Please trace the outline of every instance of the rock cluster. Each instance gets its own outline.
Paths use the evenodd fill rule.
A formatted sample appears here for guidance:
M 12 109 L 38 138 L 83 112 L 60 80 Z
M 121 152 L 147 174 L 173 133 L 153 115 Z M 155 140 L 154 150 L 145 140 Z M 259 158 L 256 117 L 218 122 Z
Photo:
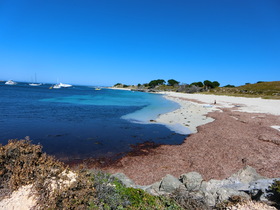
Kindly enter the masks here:
M 257 173 L 255 169 L 249 166 L 247 166 L 242 169 L 236 173 L 229 177 L 223 180 L 216 180 L 212 179 L 208 181 L 203 180 L 202 176 L 196 172 L 190 172 L 182 175 L 178 178 L 171 175 L 166 175 L 162 180 L 151 185 L 145 186 L 136 185 L 135 183 L 123 174 L 119 173 L 112 175 L 120 180 L 126 187 L 140 188 L 153 195 L 159 195 L 170 194 L 178 190 L 192 196 L 192 198 L 199 200 L 203 200 L 208 206 L 214 206 L 219 203 L 225 201 L 234 196 L 238 196 L 245 200 L 249 200 L 252 199 L 262 201 L 268 201 L 270 193 L 269 192 L 269 188 L 275 180 L 280 180 L 280 178 L 269 179 L 261 176 Z

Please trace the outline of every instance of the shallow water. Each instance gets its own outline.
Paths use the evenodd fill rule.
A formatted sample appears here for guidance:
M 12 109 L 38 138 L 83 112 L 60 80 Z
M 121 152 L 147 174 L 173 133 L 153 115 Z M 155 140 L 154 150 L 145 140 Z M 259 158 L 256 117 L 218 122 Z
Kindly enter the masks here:
M 2 83 L 0 86 L 0 97 L 1 101 L 0 110 L 0 143 L 6 144 L 9 139 L 21 139 L 28 135 L 33 143 L 39 143 L 43 145 L 43 150 L 52 155 L 63 160 L 83 159 L 93 157 L 112 157 L 117 154 L 130 151 L 132 145 L 147 141 L 151 141 L 162 144 L 181 144 L 186 136 L 177 134 L 162 125 L 154 124 L 145 124 L 151 119 L 155 119 L 157 115 L 178 108 L 178 104 L 172 102 L 165 99 L 161 95 L 136 92 L 104 89 L 97 91 L 92 87 L 74 86 L 73 88 L 57 89 L 49 89 L 50 84 L 37 87 L 31 87 L 24 83 L 14 86 L 7 86 Z

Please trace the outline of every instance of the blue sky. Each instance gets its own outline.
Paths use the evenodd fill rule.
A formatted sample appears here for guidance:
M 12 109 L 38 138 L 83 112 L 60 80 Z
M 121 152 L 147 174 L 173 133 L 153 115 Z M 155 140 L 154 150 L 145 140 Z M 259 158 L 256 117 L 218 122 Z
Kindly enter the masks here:
M 36 73 L 38 82 L 45 82 L 56 83 L 57 79 L 61 82 L 74 84 L 91 85 L 112 85 L 119 82 L 127 84 L 135 84 L 148 82 L 154 79 L 175 79 L 184 83 L 208 80 L 217 80 L 223 85 L 231 84 L 236 85 L 241 85 L 247 82 L 254 83 L 258 81 L 273 81 L 280 80 L 280 0 L 86 0 L 0 0 L 0 80 L 31 81 Z

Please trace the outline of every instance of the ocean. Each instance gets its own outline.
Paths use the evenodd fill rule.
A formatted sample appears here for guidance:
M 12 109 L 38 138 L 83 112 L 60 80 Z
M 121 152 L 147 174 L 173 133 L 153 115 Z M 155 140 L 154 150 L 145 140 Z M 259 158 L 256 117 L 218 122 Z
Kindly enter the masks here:
M 161 95 L 155 94 L 129 91 L 105 89 L 97 90 L 93 87 L 79 86 L 74 86 L 70 88 L 53 89 L 49 89 L 50 85 L 46 84 L 36 87 L 32 87 L 25 83 L 21 83 L 11 86 L 0 83 L 0 143 L 3 145 L 7 143 L 9 139 L 22 139 L 28 136 L 33 143 L 43 145 L 43 151 L 61 160 L 69 161 L 74 160 L 81 160 L 89 158 L 118 157 L 132 150 L 130 146 L 145 142 L 153 142 L 157 144 L 168 144 L 172 145 L 181 144 L 184 140 L 186 136 L 175 132 L 160 124 L 150 123 L 150 120 L 156 119 L 159 114 L 169 112 L 179 108 L 178 104 L 165 99 Z

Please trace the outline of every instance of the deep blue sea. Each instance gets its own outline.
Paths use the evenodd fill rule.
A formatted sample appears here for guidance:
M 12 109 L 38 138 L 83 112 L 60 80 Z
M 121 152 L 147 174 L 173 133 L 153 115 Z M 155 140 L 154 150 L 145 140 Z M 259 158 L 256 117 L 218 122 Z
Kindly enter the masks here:
M 36 87 L 32 87 L 25 83 L 21 83 L 11 86 L 0 83 L 0 143 L 4 145 L 11 139 L 22 139 L 29 136 L 33 143 L 40 143 L 43 147 L 43 151 L 62 160 L 73 160 L 90 158 L 113 157 L 120 153 L 125 153 L 131 151 L 131 145 L 148 141 L 163 144 L 181 144 L 185 137 L 170 130 L 163 125 L 149 123 L 149 120 L 154 119 L 160 114 L 164 113 L 177 109 L 180 105 L 165 99 L 160 95 L 147 93 L 107 89 L 95 90 L 95 88 L 83 86 L 74 86 L 70 88 L 53 89 L 49 89 L 50 85 L 44 85 Z

